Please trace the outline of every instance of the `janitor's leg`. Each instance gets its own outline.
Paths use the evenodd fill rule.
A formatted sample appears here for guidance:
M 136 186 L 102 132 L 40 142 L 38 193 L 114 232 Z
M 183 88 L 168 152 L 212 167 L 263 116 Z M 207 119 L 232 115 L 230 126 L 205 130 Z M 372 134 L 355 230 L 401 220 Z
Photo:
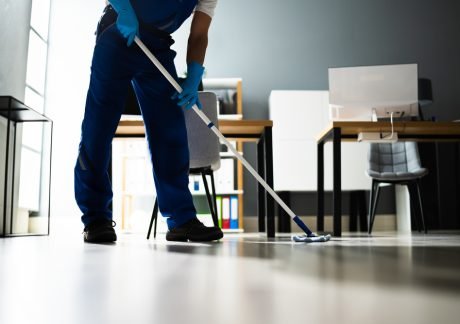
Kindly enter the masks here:
M 165 78 L 154 68 L 150 71 L 141 73 L 135 76 L 133 83 L 140 103 L 149 144 L 156 188 L 160 210 L 163 216 L 167 217 L 167 221 L 169 229 L 177 227 L 196 217 L 196 211 L 193 204 L 192 196 L 188 188 L 189 158 L 187 135 L 183 110 L 171 100 L 174 90 Z M 176 75 L 172 54 L 158 56 L 161 62 L 172 75 Z
M 82 219 L 85 226 L 102 219 L 111 220 L 113 215 L 110 206 L 113 196 L 108 173 L 108 164 L 110 160 L 110 154 L 111 142 L 122 114 L 131 77 L 131 63 L 130 58 L 132 49 L 126 47 L 125 42 L 114 26 L 104 32 L 98 41 L 94 51 L 91 72 L 90 84 L 87 96 L 84 119 L 82 125 L 82 133 L 77 162 L 74 170 L 75 178 L 75 195 L 77 203 L 83 214 Z

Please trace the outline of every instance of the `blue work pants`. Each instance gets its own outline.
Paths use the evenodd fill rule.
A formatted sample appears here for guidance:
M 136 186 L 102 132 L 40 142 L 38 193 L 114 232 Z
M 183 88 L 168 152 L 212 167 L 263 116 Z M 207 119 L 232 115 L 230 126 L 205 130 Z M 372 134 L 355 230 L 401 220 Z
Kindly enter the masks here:
M 85 226 L 102 219 L 112 220 L 111 204 L 113 196 L 108 170 L 111 151 L 111 143 L 124 108 L 130 84 L 133 85 L 142 113 L 153 167 L 153 175 L 161 214 L 167 218 L 167 224 L 170 229 L 182 225 L 197 215 L 188 186 L 189 154 L 186 129 L 183 110 L 170 99 L 175 90 L 149 60 L 136 44 L 127 47 L 126 42 L 117 29 L 115 25 L 111 25 L 98 36 L 93 56 L 90 81 L 82 127 L 82 132 L 78 158 L 75 167 L 75 195 L 77 203 L 83 214 L 82 221 Z M 174 63 L 175 52 L 168 47 L 164 47 L 156 35 L 141 31 L 141 38 L 168 71 L 177 79 Z

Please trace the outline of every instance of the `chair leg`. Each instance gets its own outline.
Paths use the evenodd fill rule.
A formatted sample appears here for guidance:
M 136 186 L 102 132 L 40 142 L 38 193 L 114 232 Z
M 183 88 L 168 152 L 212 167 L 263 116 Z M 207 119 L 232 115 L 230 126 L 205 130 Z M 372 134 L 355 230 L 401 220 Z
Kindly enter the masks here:
M 350 191 L 349 202 L 350 206 L 349 207 L 349 231 L 352 232 L 357 232 L 358 228 L 357 219 L 358 219 L 357 202 L 358 198 L 357 197 L 357 191 Z
M 411 182 L 407 184 L 407 185 L 409 192 L 410 199 L 411 217 L 415 223 L 417 227 L 417 231 L 421 233 L 421 230 L 419 218 L 419 213 L 418 208 L 419 208 L 415 202 L 416 199 L 418 199 L 415 184 Z
M 368 230 L 367 216 L 366 209 L 366 199 L 365 192 L 364 190 L 360 190 L 359 192 L 358 190 L 358 207 L 359 223 L 359 227 L 361 232 L 367 232 Z
M 375 195 L 374 199 L 372 203 L 371 216 L 369 227 L 369 232 L 367 233 L 371 234 L 372 232 L 373 226 L 375 219 L 376 211 L 378 203 L 378 201 L 380 193 L 380 187 L 378 182 L 376 180 L 375 185 Z
M 210 209 L 214 225 L 215 226 L 217 227 L 218 225 L 218 220 L 215 213 L 214 206 L 212 202 L 211 196 L 206 178 L 205 172 L 202 172 L 202 177 L 205 188 L 207 198 L 209 207 Z
M 218 222 L 219 216 L 219 212 L 217 209 L 217 198 L 215 186 L 214 174 L 212 170 L 211 170 L 210 174 L 211 178 L 212 196 L 213 197 L 214 209 L 217 220 L 217 224 L 215 224 L 215 226 L 219 226 Z
M 426 235 L 427 233 L 427 229 L 425 223 L 423 209 L 421 197 L 420 184 L 420 180 L 418 180 L 414 183 L 416 184 L 418 200 L 419 204 L 420 212 L 420 217 L 422 225 L 423 230 Z
M 158 203 L 158 199 L 155 200 L 154 211 L 155 216 L 154 229 L 154 240 L 156 237 L 157 231 L 158 215 L 158 211 L 159 207 Z
M 154 205 L 154 209 L 153 209 L 150 223 L 147 236 L 147 239 L 151 238 L 150 237 L 153 223 L 155 222 L 154 237 L 155 239 L 156 235 L 156 230 L 158 211 L 158 201 L 156 197 Z
M 372 180 L 371 190 L 370 194 L 369 203 L 368 222 L 368 234 L 371 234 L 371 229 L 370 225 L 372 218 L 372 211 L 374 202 L 375 192 L 375 182 L 376 181 Z

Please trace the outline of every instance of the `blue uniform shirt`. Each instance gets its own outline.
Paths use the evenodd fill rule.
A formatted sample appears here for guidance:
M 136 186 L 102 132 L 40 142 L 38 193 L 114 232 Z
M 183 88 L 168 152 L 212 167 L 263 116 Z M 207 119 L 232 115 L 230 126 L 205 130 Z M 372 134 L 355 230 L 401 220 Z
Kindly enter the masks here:
M 132 5 L 138 18 L 139 22 L 153 26 L 170 34 L 177 30 L 188 17 L 192 14 L 194 9 L 197 4 L 198 0 L 130 0 Z

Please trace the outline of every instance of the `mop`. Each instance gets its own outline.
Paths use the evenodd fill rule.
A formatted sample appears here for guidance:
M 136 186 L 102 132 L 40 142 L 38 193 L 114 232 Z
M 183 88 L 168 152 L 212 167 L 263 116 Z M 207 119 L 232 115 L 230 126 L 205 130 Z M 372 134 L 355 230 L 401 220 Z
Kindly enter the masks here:
M 304 235 L 294 236 L 292 239 L 296 242 L 304 242 L 308 243 L 319 242 L 326 242 L 330 240 L 331 236 L 329 235 L 318 235 L 312 232 L 306 225 L 283 201 L 275 192 L 243 157 L 231 144 L 218 129 L 195 104 L 192 108 L 193 110 L 203 121 L 240 161 L 246 168 L 265 189 L 293 220 L 305 233 Z M 134 41 L 176 90 L 180 93 L 182 92 L 182 88 L 143 43 L 136 35 Z

